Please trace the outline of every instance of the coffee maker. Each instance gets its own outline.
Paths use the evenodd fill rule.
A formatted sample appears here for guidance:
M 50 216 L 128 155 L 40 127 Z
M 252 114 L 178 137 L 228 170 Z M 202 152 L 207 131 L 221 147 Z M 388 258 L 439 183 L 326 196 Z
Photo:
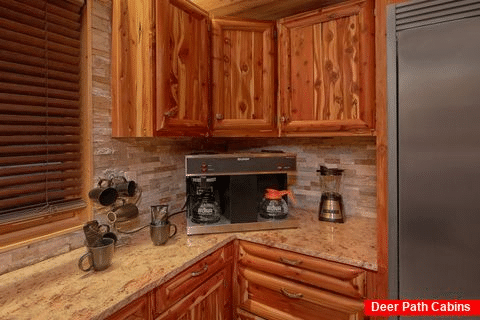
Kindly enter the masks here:
M 319 221 L 327 221 L 341 223 L 345 222 L 343 199 L 340 193 L 340 189 L 343 170 L 335 168 L 328 168 L 321 165 L 319 170 L 316 171 L 320 173 L 320 184 L 322 192 L 319 208 Z
M 286 190 L 288 186 L 287 181 L 287 173 L 296 170 L 296 155 L 292 153 L 276 152 L 227 153 L 211 154 L 213 153 L 187 155 L 185 159 L 187 204 L 187 235 L 210 233 L 244 231 L 268 229 L 276 229 L 298 227 L 298 220 L 283 214 L 277 219 L 278 215 L 265 216 L 260 214 L 263 201 L 267 189 Z M 288 201 L 286 194 L 283 200 Z

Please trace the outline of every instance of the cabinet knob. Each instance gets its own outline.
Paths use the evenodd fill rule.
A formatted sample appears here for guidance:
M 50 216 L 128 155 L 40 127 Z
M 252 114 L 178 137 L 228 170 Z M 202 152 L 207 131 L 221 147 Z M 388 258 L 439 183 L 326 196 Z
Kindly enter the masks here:
M 280 118 L 280 122 L 284 124 L 288 123 L 290 121 L 289 117 L 285 116 L 281 116 Z
M 164 116 L 167 118 L 175 117 L 178 113 L 178 107 L 174 107 L 170 109 L 164 113 Z
M 215 116 L 216 120 L 223 120 L 224 119 L 224 115 L 220 113 L 217 113 Z

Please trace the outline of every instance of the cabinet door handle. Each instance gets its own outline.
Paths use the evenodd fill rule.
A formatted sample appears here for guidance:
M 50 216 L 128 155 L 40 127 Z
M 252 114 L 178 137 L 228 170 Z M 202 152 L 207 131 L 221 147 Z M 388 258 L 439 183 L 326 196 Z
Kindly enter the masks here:
M 292 260 L 281 257 L 280 256 L 279 261 L 285 264 L 291 265 L 292 266 L 296 266 L 302 263 L 302 261 L 300 260 Z
M 193 272 L 191 274 L 192 277 L 197 277 L 208 271 L 208 264 L 205 264 L 205 265 L 201 270 Z
M 285 288 L 281 288 L 280 290 L 282 294 L 289 298 L 294 299 L 298 299 L 303 298 L 303 294 L 301 293 L 294 293 L 288 292 Z
M 218 121 L 223 120 L 224 120 L 224 115 L 220 113 L 217 113 L 215 116 L 216 120 L 220 120 Z

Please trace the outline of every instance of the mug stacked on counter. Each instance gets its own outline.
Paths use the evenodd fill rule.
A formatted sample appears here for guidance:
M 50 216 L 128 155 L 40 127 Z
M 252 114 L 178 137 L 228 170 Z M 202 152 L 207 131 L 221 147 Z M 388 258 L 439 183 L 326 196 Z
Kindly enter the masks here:
M 156 246 L 164 244 L 177 233 L 177 229 L 176 225 L 169 222 L 168 217 L 168 205 L 156 205 L 151 207 L 151 213 L 150 236 L 153 243 Z M 172 231 L 172 226 L 173 228 L 173 234 Z
M 99 224 L 97 220 L 93 220 L 86 223 L 83 228 L 86 240 L 87 253 L 85 254 L 79 259 L 78 266 L 81 270 L 86 271 L 94 270 L 99 271 L 107 269 L 111 264 L 113 257 L 115 244 L 117 240 L 116 234 L 110 231 L 110 227 L 107 225 Z

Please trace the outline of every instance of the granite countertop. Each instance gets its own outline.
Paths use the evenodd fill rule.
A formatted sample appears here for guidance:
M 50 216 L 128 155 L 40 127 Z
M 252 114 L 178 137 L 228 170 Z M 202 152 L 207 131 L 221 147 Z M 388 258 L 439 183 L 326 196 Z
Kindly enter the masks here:
M 178 226 L 178 233 L 163 246 L 154 246 L 151 241 L 148 228 L 122 240 L 128 240 L 128 244 L 116 248 L 112 265 L 107 270 L 84 272 L 77 267 L 79 257 L 87 251 L 84 247 L 62 255 L 0 276 L 0 319 L 102 319 L 168 280 L 183 270 L 234 239 L 242 239 L 330 260 L 349 264 L 371 270 L 377 269 L 376 245 L 376 219 L 349 216 L 345 224 L 337 224 L 317 221 L 315 213 L 303 210 L 295 210 L 294 215 L 300 218 L 300 228 L 294 229 L 274 230 L 186 236 L 186 217 L 179 215 L 171 218 L 171 222 Z

